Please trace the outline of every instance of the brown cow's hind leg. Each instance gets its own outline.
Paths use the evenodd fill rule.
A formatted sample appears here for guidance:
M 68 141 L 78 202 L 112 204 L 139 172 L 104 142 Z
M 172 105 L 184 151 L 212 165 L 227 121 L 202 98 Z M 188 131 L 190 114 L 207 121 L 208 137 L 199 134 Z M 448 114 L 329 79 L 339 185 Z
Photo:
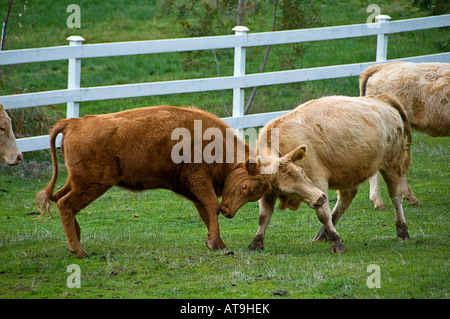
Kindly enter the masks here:
M 53 195 L 54 201 L 56 202 L 58 201 L 64 196 L 71 190 L 71 188 L 70 184 L 69 179 L 68 179 L 67 183 Z
M 60 214 L 63 227 L 69 248 L 69 250 L 76 254 L 77 258 L 83 258 L 88 256 L 81 246 L 80 239 L 81 229 L 75 217 L 78 212 L 107 191 L 111 186 L 101 186 L 97 184 L 95 186 L 91 186 L 81 190 L 73 188 L 57 202 L 58 207 Z

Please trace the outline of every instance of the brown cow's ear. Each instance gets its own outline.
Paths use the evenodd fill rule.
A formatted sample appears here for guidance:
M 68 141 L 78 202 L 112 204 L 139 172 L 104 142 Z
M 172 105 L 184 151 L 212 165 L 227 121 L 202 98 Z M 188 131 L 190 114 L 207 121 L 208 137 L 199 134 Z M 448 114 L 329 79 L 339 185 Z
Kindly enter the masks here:
M 306 153 L 307 149 L 306 145 L 301 145 L 294 150 L 287 154 L 286 157 L 289 158 L 294 162 L 302 159 L 306 157 Z
M 0 111 L 4 110 L 4 107 L 2 103 L 0 101 Z
M 246 169 L 249 173 L 250 174 L 257 174 L 259 171 L 257 164 L 258 163 L 251 163 L 248 159 L 245 164 Z

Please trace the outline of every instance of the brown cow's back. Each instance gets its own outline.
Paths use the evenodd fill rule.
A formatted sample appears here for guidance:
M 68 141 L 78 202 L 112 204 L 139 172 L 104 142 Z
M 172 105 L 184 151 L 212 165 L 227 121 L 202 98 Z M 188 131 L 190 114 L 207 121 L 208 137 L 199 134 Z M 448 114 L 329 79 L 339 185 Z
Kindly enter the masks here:
M 157 106 L 103 115 L 86 116 L 79 119 L 70 119 L 70 124 L 64 132 L 64 146 L 66 160 L 69 168 L 74 166 L 80 159 L 92 159 L 86 165 L 90 165 L 90 172 L 96 174 L 96 178 L 106 177 L 112 180 L 108 182 L 133 190 L 138 190 L 158 188 L 166 188 L 183 192 L 182 186 L 179 181 L 183 178 L 182 173 L 184 165 L 176 165 L 171 157 L 171 151 L 175 144 L 179 143 L 178 136 L 172 141 L 172 132 L 178 128 L 184 128 L 194 133 L 194 121 L 201 121 L 202 132 L 198 132 L 200 137 L 206 128 L 214 127 L 220 130 L 225 137 L 228 126 L 212 114 L 196 109 L 191 109 L 168 106 Z M 223 171 L 224 166 L 213 163 L 207 167 L 211 175 L 219 179 L 228 172 Z M 194 162 L 194 154 L 191 154 L 191 162 Z M 202 141 L 203 146 L 211 141 Z M 224 157 L 226 154 L 226 147 L 224 147 Z M 194 143 L 193 135 L 190 143 Z M 188 165 L 202 165 L 192 163 Z M 100 120 L 101 126 L 97 127 Z

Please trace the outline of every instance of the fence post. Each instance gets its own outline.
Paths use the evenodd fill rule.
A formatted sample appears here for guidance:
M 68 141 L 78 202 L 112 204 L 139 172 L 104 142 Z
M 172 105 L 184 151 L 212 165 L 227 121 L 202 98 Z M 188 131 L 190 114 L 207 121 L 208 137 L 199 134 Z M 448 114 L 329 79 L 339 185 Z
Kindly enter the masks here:
M 244 108 L 245 88 L 234 88 L 233 91 L 233 104 L 232 117 L 239 117 L 244 116 Z M 234 62 L 234 76 L 240 76 L 245 75 L 246 49 L 245 47 L 235 47 Z M 245 36 L 249 30 L 246 26 L 237 26 L 232 29 L 234 31 L 236 36 Z M 243 138 L 243 128 L 235 128 L 235 132 L 239 137 Z
M 377 47 L 376 58 L 376 62 L 383 62 L 387 60 L 387 56 L 388 36 L 385 34 L 381 33 L 377 35 Z M 379 15 L 375 17 L 376 22 L 381 23 L 379 24 L 388 23 L 390 19 L 391 21 L 391 17 L 387 15 Z
M 68 89 L 76 89 L 80 88 L 81 72 L 81 58 L 70 58 L 68 66 Z M 67 118 L 75 118 L 79 117 L 79 103 L 75 102 L 67 102 Z M 69 46 L 80 46 L 85 39 L 80 36 L 71 36 L 66 39 L 69 41 Z

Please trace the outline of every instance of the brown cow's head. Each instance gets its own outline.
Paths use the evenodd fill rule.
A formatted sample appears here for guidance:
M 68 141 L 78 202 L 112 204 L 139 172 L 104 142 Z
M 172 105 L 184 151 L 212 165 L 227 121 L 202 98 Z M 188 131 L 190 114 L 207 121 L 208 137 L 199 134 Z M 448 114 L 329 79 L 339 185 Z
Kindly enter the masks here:
M 269 174 L 271 183 L 272 189 L 281 199 L 280 208 L 283 209 L 287 207 L 294 209 L 298 208 L 301 200 L 314 209 L 320 208 L 326 202 L 327 198 L 325 194 L 320 189 L 315 186 L 299 165 L 301 160 L 306 157 L 307 148 L 306 145 L 302 145 L 289 153 L 281 157 L 270 156 L 266 158 L 258 158 L 258 165 L 263 173 Z
M 227 218 L 233 218 L 239 208 L 248 202 L 258 201 L 262 197 L 264 193 L 268 191 L 270 187 L 270 183 L 267 177 L 260 173 L 260 171 L 256 163 L 250 163 L 248 160 L 245 164 L 241 164 L 229 174 L 225 181 L 222 197 L 222 201 L 219 207 L 221 213 Z
M 0 162 L 5 162 L 9 165 L 13 165 L 20 164 L 23 159 L 23 154 L 19 151 L 11 125 L 11 121 L 9 117 L 5 111 L 3 106 L 0 102 Z

